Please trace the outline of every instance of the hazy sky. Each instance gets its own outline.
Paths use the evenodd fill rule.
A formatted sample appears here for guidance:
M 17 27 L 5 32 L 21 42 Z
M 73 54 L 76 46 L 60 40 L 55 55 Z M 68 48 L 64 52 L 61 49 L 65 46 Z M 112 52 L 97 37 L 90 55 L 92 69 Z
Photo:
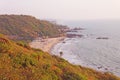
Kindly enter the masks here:
M 120 0 L 0 0 L 0 14 L 26 14 L 36 16 L 38 18 L 42 18 L 55 19 L 72 20 L 79 20 L 96 19 L 120 19 Z

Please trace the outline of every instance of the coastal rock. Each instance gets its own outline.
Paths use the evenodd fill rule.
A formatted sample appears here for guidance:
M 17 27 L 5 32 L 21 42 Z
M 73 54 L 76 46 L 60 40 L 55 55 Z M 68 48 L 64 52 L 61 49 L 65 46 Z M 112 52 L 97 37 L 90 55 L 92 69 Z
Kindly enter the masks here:
M 104 67 L 100 66 L 97 68 L 100 69 Z
M 85 30 L 82 28 L 75 28 L 72 30 Z
M 95 39 L 106 39 L 106 40 L 110 38 L 106 37 L 98 37 Z
M 80 30 L 85 30 L 82 28 L 72 28 L 74 29 L 69 29 L 65 31 L 67 32 L 78 32 Z
M 67 34 L 66 36 L 69 38 L 73 38 L 78 37 L 80 38 L 84 36 L 80 34 Z

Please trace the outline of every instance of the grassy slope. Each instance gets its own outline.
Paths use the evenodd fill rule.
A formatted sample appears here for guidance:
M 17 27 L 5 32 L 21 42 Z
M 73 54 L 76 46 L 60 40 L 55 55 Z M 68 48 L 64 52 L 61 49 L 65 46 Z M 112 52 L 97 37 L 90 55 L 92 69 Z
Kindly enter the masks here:
M 10 36 L 12 38 L 17 39 L 21 40 L 19 39 L 27 40 L 34 39 L 36 37 L 41 36 L 45 36 L 54 37 L 58 36 L 62 33 L 64 33 L 58 29 L 62 28 L 60 27 L 65 27 L 65 26 L 54 24 L 48 21 L 36 19 L 36 18 L 31 16 L 25 15 L 0 15 L 0 33 Z
M 0 80 L 120 80 L 120 79 L 119 79 L 111 74 L 105 73 L 101 73 L 88 68 L 83 67 L 79 66 L 73 65 L 69 63 L 65 60 L 56 56 L 51 56 L 51 55 L 40 50 L 30 48 L 29 46 L 24 45 L 20 43 L 16 43 L 12 41 L 7 39 L 5 36 L 1 35 L 0 36 Z

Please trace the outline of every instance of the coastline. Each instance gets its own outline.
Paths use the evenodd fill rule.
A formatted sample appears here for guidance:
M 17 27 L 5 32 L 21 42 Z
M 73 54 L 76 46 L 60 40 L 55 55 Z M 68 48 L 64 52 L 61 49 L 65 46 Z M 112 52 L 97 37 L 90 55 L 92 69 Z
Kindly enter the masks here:
M 64 36 L 62 37 L 51 38 L 43 39 L 38 39 L 40 38 L 33 40 L 30 44 L 29 42 L 30 47 L 43 50 L 45 52 L 49 52 L 50 53 L 52 48 L 58 43 L 62 41 L 67 37 Z

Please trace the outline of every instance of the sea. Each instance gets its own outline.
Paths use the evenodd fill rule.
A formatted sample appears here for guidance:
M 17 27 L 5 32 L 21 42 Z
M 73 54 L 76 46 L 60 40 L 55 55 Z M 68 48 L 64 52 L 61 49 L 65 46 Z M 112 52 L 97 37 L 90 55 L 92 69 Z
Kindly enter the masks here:
M 79 27 L 84 29 L 83 30 L 79 30 L 74 32 L 70 32 L 73 34 L 79 34 L 83 35 L 83 37 L 65 38 L 64 41 L 62 41 L 54 46 L 51 51 L 52 54 L 60 56 L 60 52 L 63 52 L 63 54 L 61 57 L 65 59 L 71 63 L 77 65 L 79 65 L 90 68 L 100 71 L 105 72 L 109 72 L 114 74 L 118 76 L 120 76 L 120 20 L 89 20 L 85 21 L 65 21 L 61 22 L 61 23 L 70 27 L 71 28 Z M 103 38 L 108 38 L 106 39 L 101 39 Z

